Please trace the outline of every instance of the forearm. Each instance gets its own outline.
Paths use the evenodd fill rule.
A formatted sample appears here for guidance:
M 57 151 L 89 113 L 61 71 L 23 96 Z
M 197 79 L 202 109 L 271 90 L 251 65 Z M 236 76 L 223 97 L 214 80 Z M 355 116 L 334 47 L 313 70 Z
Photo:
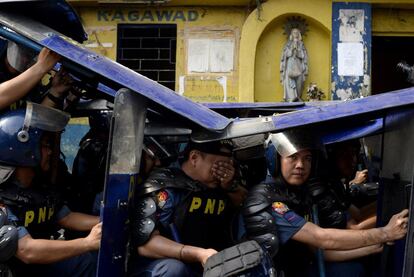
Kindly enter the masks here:
M 362 257 L 373 254 L 378 253 L 382 251 L 382 245 L 378 244 L 374 245 L 368 246 L 367 247 L 363 247 L 351 250 L 342 250 L 344 251 L 336 250 L 328 250 L 324 251 L 324 256 L 326 261 L 337 262 L 350 260 Z
M 330 229 L 324 229 L 312 223 L 308 222 L 291 238 L 318 248 L 334 250 L 349 250 L 371 245 L 383 243 L 391 240 L 388 236 L 384 228 L 380 228 L 365 230 L 352 230 Z
M 0 84 L 0 110 L 10 105 L 18 100 L 22 98 L 34 87 L 39 83 L 43 76 L 47 73 L 37 66 L 34 66 L 12 79 L 7 81 Z
M 89 231 L 93 228 L 92 227 L 99 223 L 99 217 L 76 212 L 72 212 L 58 222 L 61 226 L 72 230 L 79 231 Z
M 349 229 L 360 230 L 374 228 L 376 224 L 377 218 L 376 216 L 373 216 L 361 222 L 353 224 L 350 224 L 347 226 Z
M 162 236 L 157 233 L 154 233 L 146 244 L 142 246 L 138 247 L 138 253 L 139 255 L 151 258 L 171 258 L 181 260 L 187 262 L 200 262 L 200 251 L 204 249 L 200 248 L 181 244 Z
M 48 240 L 27 238 L 25 237 L 19 240 L 18 250 L 15 256 L 25 263 L 30 264 L 47 264 L 56 262 L 64 260 L 69 258 L 74 257 L 93 250 L 91 246 L 83 238 L 72 240 L 65 241 L 63 240 Z M 25 242 L 21 242 L 21 240 L 26 240 Z
M 385 231 L 381 228 L 374 228 L 376 229 L 360 230 L 348 230 L 330 229 L 326 229 L 326 234 L 325 239 L 323 243 L 323 248 L 327 249 L 338 250 L 345 250 L 358 248 L 371 245 L 383 243 L 389 241 L 389 239 Z

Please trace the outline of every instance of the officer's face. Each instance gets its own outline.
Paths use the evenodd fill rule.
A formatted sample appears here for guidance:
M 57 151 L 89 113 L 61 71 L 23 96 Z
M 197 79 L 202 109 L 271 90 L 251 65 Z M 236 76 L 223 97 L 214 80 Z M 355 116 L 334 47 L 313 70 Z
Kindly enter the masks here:
M 312 159 L 312 155 L 311 151 L 307 150 L 302 150 L 292 155 L 285 157 L 281 157 L 281 172 L 283 177 L 289 185 L 301 185 L 306 182 L 309 177 L 311 169 Z
M 351 178 L 357 168 L 357 150 L 351 146 L 348 146 L 341 149 L 335 153 L 335 157 L 336 165 L 338 168 L 342 178 L 343 177 Z
M 41 146 L 41 159 L 40 166 L 43 172 L 44 171 L 45 172 L 49 170 L 50 168 L 50 162 L 52 151 L 52 146 L 48 137 L 43 137 L 41 141 L 40 148 Z

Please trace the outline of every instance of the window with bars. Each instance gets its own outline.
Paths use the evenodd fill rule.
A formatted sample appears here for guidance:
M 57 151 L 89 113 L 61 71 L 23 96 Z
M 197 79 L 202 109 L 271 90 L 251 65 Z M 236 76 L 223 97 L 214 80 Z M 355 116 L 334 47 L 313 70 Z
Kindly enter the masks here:
M 122 24 L 118 26 L 118 41 L 117 62 L 118 62 L 147 77 L 173 90 L 175 89 L 175 75 L 176 53 L 176 45 L 177 29 L 176 25 L 168 24 L 163 25 L 133 24 Z

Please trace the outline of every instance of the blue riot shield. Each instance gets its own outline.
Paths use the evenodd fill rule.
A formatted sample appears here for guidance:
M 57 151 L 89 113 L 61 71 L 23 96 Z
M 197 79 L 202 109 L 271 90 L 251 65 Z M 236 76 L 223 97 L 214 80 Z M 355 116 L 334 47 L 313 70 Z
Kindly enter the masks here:
M 128 231 L 128 205 L 133 195 L 133 191 L 138 179 L 143 142 L 145 122 L 147 108 L 145 99 L 137 94 L 127 89 L 121 89 L 116 94 L 111 128 L 107 162 L 106 177 L 104 191 L 104 199 L 101 208 L 101 218 L 103 223 L 102 230 L 102 237 L 98 263 L 98 276 L 123 276 L 125 273 L 125 260 L 127 253 Z

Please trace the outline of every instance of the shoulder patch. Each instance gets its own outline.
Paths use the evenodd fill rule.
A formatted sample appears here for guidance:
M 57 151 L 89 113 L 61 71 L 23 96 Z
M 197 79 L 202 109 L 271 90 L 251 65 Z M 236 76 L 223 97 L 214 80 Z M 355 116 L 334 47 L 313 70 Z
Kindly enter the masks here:
M 157 200 L 158 206 L 159 208 L 163 208 L 166 203 L 167 199 L 168 201 L 169 196 L 167 191 L 163 190 L 157 193 Z
M 274 211 L 279 214 L 283 215 L 284 214 L 288 211 L 289 211 L 289 210 L 288 206 L 281 202 L 273 202 L 272 205 L 273 212 Z

